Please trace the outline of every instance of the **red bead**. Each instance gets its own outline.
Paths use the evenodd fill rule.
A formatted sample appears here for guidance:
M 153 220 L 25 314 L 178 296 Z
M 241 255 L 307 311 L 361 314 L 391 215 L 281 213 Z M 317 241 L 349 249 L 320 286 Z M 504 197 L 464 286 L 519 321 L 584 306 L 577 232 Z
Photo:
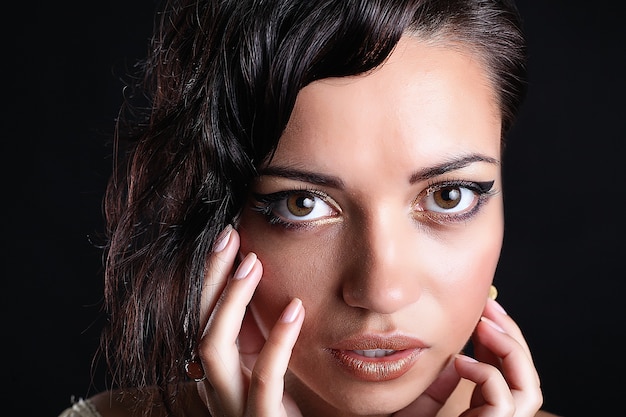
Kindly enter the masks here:
M 187 361 L 185 364 L 185 371 L 187 375 L 191 378 L 195 380 L 200 380 L 204 379 L 205 375 L 204 371 L 200 363 L 196 361 Z

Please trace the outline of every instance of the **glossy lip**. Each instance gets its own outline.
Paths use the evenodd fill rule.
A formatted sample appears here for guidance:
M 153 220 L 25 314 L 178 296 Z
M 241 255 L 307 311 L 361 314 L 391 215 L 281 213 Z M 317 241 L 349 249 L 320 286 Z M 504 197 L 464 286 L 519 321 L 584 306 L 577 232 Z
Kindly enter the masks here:
M 381 382 L 398 378 L 410 370 L 419 357 L 428 347 L 425 343 L 416 338 L 400 335 L 380 335 L 368 334 L 346 339 L 326 350 L 331 355 L 342 370 L 359 379 L 369 382 Z M 369 350 L 373 349 L 393 350 L 394 352 L 386 356 L 380 357 L 367 357 L 356 351 Z

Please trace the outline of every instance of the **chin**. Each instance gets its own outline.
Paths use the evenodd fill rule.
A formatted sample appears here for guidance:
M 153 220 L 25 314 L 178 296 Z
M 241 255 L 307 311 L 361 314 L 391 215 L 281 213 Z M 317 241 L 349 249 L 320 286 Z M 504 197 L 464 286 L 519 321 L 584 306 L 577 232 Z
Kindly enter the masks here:
M 412 385 L 405 382 L 400 385 L 390 382 L 377 382 L 335 385 L 331 383 L 315 393 L 311 392 L 310 388 L 306 388 L 302 392 L 302 384 L 300 380 L 295 384 L 300 385 L 299 394 L 292 394 L 304 409 L 321 407 L 320 411 L 324 411 L 326 415 L 374 416 L 379 415 L 389 415 L 406 407 L 418 397 L 423 392 L 418 385 Z
M 369 416 L 374 415 L 386 415 L 394 413 L 408 406 L 416 397 L 401 402 L 396 395 L 392 394 L 388 396 L 382 396 L 379 398 L 373 398 L 370 396 L 362 396 L 360 400 L 348 402 L 344 405 L 344 409 L 349 413 L 357 415 L 365 415 Z

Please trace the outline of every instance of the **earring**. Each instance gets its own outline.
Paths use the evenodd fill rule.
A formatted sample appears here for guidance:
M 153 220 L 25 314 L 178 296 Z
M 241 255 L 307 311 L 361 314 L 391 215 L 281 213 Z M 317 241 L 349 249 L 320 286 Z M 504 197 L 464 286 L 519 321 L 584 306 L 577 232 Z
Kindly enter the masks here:
M 495 300 L 498 294 L 498 292 L 497 288 L 493 285 L 491 285 L 489 291 L 488 297 L 492 299 L 493 300 Z
M 204 370 L 199 362 L 195 360 L 186 360 L 185 363 L 184 368 L 187 375 L 189 377 L 195 381 L 200 382 L 206 379 L 206 376 Z

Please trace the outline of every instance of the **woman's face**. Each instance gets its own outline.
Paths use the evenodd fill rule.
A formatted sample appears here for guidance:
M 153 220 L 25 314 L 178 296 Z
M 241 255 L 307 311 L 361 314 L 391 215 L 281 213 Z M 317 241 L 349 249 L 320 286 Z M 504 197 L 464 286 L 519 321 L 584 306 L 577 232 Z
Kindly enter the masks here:
M 249 205 L 244 209 L 239 226 L 242 254 L 255 251 L 264 266 L 264 274 L 250 307 L 265 336 L 293 296 L 302 300 L 307 315 L 291 359 L 286 388 L 304 407 L 335 415 L 392 412 L 407 405 L 429 386 L 452 356 L 464 347 L 482 312 L 500 253 L 503 230 L 500 155 L 501 118 L 495 95 L 480 61 L 462 46 L 435 46 L 405 35 L 385 65 L 367 75 L 319 80 L 302 89 L 273 159 L 260 168 L 260 176 L 253 186 Z

